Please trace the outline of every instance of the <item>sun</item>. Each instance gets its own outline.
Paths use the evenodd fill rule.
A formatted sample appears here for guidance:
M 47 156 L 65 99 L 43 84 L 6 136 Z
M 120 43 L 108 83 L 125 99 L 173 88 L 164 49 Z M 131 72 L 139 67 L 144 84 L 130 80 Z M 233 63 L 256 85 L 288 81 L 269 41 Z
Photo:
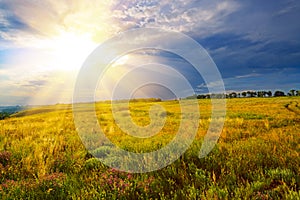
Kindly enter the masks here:
M 80 34 L 69 32 L 63 32 L 57 36 L 46 41 L 44 45 L 48 52 L 50 57 L 48 65 L 51 69 L 68 70 L 78 70 L 82 65 L 85 60 L 92 51 L 96 48 L 98 44 L 94 42 L 89 34 Z

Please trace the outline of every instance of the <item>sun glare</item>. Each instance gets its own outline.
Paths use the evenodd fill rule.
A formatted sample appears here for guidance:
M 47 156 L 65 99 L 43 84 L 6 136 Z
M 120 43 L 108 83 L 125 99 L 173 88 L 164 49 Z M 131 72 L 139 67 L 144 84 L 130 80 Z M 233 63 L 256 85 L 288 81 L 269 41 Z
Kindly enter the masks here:
M 78 70 L 81 66 L 90 53 L 97 47 L 97 43 L 93 42 L 90 35 L 81 35 L 70 32 L 64 32 L 58 36 L 47 41 L 45 45 L 51 56 L 50 62 L 48 65 L 51 69 L 68 70 Z

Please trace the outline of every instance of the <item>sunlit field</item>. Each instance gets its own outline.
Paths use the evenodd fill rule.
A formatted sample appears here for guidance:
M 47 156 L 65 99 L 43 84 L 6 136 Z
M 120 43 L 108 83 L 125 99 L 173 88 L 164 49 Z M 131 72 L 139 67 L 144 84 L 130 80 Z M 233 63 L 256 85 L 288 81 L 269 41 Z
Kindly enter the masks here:
M 142 174 L 122 172 L 110 168 L 101 163 L 86 150 L 77 133 L 73 120 L 72 105 L 62 105 L 44 106 L 20 112 L 6 119 L 0 121 L 0 199 L 300 199 L 300 97 L 281 97 L 279 98 L 243 98 L 227 99 L 227 111 L 225 124 L 217 145 L 207 157 L 199 159 L 198 154 L 210 122 L 211 106 L 209 99 L 199 100 L 201 118 L 197 135 L 191 147 L 174 163 L 160 170 Z M 122 132 L 114 122 L 109 102 L 101 102 L 96 104 L 97 116 L 99 123 L 107 137 L 115 144 L 128 151 L 137 152 L 147 152 L 157 150 L 169 143 L 175 135 L 180 123 L 180 108 L 177 100 L 158 102 L 130 102 L 130 114 L 134 122 L 142 127 L 150 124 L 149 111 L 150 105 L 159 104 L 166 108 L 166 113 L 157 113 L 166 116 L 166 124 L 158 134 L 149 138 L 139 139 Z M 104 156 L 109 154 L 109 149 L 99 148 L 96 153 Z

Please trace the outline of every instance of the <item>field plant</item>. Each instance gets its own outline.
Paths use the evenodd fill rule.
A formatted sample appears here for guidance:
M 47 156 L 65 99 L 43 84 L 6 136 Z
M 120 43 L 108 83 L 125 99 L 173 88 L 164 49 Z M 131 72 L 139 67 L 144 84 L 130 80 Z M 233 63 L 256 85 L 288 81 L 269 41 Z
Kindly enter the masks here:
M 227 114 L 225 124 L 217 145 L 207 157 L 199 159 L 198 154 L 210 122 L 211 106 L 209 99 L 199 99 L 200 115 L 199 130 L 193 143 L 187 151 L 174 163 L 160 170 L 141 174 L 117 171 L 106 166 L 93 156 L 82 143 L 74 125 L 71 105 L 62 105 L 44 106 L 22 111 L 0 121 L 0 199 L 300 199 L 300 106 L 300 97 L 281 97 L 277 98 L 249 98 L 227 99 Z M 121 116 L 130 115 L 134 123 L 141 126 L 146 126 L 150 124 L 149 109 L 152 105 L 159 104 L 165 108 L 165 112 L 156 113 L 167 119 L 165 125 L 155 136 L 147 138 L 136 138 L 122 131 L 117 125 L 114 120 L 109 102 L 100 102 L 95 104 L 99 124 L 106 135 L 114 144 L 128 151 L 137 152 L 148 152 L 160 149 L 171 141 L 174 137 L 180 124 L 180 107 L 178 101 L 134 101 L 129 103 L 129 113 L 121 105 L 119 111 Z M 99 157 L 109 156 L 109 152 L 113 150 L 109 145 L 96 141 L 93 153 Z

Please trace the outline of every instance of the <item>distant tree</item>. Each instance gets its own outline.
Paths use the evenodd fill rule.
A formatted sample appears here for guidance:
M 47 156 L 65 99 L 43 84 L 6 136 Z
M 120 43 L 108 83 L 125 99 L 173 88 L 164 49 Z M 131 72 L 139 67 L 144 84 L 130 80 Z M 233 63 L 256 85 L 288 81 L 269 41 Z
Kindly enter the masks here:
M 197 95 L 197 99 L 205 99 L 206 97 L 206 95 Z
M 250 97 L 254 97 L 258 94 L 254 91 L 247 91 L 248 96 Z
M 247 92 L 243 91 L 245 92 L 242 92 L 242 96 L 245 97 L 247 96 Z
M 186 99 L 197 99 L 197 95 L 195 93 L 194 95 L 186 97 Z
M 251 91 L 247 91 L 248 98 L 249 97 L 251 97 Z
M 241 97 L 241 93 L 238 93 L 237 96 L 239 99 Z
M 223 98 L 227 98 L 226 95 L 227 94 L 217 93 L 215 94 L 211 94 L 211 98 L 215 98 L 219 99 Z
M 269 94 L 268 93 L 267 91 L 263 91 L 263 97 L 265 97 Z
M 9 117 L 11 115 L 9 113 L 5 112 L 0 112 L 0 120 L 2 120 Z
M 272 97 L 272 92 L 270 91 L 267 92 L 268 97 Z
M 264 97 L 265 95 L 265 91 L 258 91 L 257 93 L 257 97 Z
M 237 97 L 237 93 L 233 92 L 229 94 L 229 97 L 232 98 L 236 98 Z
M 296 92 L 295 94 L 296 90 L 292 89 L 288 92 L 292 95 L 290 96 L 296 96 Z
M 275 97 L 285 96 L 285 93 L 281 91 L 275 91 L 274 96 Z
M 297 92 L 296 90 L 296 95 L 299 96 L 300 96 L 300 90 L 298 90 Z

